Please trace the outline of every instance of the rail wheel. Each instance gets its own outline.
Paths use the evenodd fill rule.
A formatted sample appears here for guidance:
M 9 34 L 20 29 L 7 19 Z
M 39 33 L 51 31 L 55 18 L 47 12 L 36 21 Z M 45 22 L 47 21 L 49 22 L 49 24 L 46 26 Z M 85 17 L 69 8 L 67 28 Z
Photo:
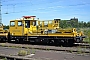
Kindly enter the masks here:
M 19 43 L 19 39 L 15 39 L 15 43 Z
M 19 43 L 23 44 L 24 43 L 24 39 L 19 39 Z
M 55 40 L 49 40 L 49 45 L 54 45 L 55 44 Z
M 65 47 L 72 47 L 74 42 L 73 43 L 73 39 L 64 39 L 66 40 L 62 40 L 61 45 Z

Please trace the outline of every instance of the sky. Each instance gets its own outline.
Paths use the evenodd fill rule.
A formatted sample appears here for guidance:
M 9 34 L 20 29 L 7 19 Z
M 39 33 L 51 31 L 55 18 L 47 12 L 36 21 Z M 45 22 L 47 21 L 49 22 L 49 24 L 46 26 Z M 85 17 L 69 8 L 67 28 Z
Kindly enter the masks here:
M 39 18 L 41 20 L 52 20 L 58 18 L 62 20 L 68 20 L 74 17 L 78 18 L 79 21 L 83 21 L 86 22 L 90 21 L 90 0 L 0 0 L 1 2 L 2 7 L 1 5 L 2 20 L 2 23 L 5 25 L 9 25 L 9 21 L 12 20 L 14 20 L 22 17 L 23 16 L 36 16 L 36 18 Z

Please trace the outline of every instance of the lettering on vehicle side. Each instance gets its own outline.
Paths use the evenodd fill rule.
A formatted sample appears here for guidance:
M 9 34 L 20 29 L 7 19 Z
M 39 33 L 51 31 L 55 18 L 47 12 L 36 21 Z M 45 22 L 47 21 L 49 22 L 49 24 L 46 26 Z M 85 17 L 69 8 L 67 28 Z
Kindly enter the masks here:
M 20 32 L 20 30 L 14 30 L 11 32 Z

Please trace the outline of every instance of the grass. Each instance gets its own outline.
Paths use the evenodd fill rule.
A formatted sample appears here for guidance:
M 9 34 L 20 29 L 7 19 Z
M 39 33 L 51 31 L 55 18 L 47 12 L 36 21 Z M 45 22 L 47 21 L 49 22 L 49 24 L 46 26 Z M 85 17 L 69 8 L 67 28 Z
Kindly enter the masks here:
M 88 30 L 86 34 L 87 37 L 84 39 L 84 42 L 88 42 L 90 45 L 90 30 Z
M 31 54 L 35 54 L 35 49 L 30 49 L 32 50 Z
M 83 32 L 86 37 L 86 38 L 82 41 L 87 42 L 90 44 L 90 28 L 79 28 L 79 31 L 83 31 Z
M 17 48 L 22 48 L 22 46 L 14 46 Z
M 25 50 L 20 50 L 18 53 L 19 56 L 26 56 L 27 55 L 27 51 Z
M 80 46 L 79 45 L 77 52 L 77 54 L 82 54 L 82 51 Z
M 7 58 L 3 58 L 2 60 L 7 60 Z
M 20 50 L 18 53 L 19 56 L 25 56 L 31 54 L 35 54 L 35 50 L 33 49 L 32 48 L 30 52 L 30 49 L 27 50 Z
M 36 54 L 35 53 L 35 49 L 32 48 L 30 52 L 30 48 L 28 47 L 25 48 L 28 50 L 20 50 L 18 53 L 19 56 L 22 56 L 29 55 L 31 51 L 31 54 Z M 23 48 L 20 46 L 8 46 L 6 47 L 15 48 Z M 5 43 L 2 43 L 1 46 L 5 47 Z M 10 56 L 12 55 L 10 54 L 9 54 Z
M 1 46 L 5 47 L 5 43 L 2 43 Z
M 30 49 L 26 50 L 20 50 L 18 53 L 19 56 L 25 56 L 30 54 Z
M 73 50 L 71 48 L 69 52 L 72 53 L 73 53 Z
M 31 54 L 30 53 L 30 49 L 27 50 L 27 55 Z
M 48 51 L 51 49 L 47 48 L 45 49 Z

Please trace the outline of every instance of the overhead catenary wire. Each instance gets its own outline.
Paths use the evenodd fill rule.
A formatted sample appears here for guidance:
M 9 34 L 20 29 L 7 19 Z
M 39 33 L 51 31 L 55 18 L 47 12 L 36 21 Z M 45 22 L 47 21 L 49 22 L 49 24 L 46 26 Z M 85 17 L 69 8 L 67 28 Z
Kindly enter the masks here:
M 30 1 L 26 1 L 22 2 L 24 1 L 16 3 L 11 3 L 6 4 L 2 5 L 5 6 L 9 5 L 7 6 L 18 5 L 24 5 L 24 7 L 26 3 L 29 3 L 33 5 L 37 5 L 35 6 L 40 5 L 44 3 L 33 4 L 31 1 L 31 0 Z M 90 4 L 90 3 L 82 3 L 78 4 L 68 5 L 66 6 L 77 6 Z M 43 4 L 47 5 L 45 4 L 50 4 L 55 3 L 55 4 L 59 2 L 60 1 L 52 2 L 54 1 L 51 2 L 47 3 L 49 2 Z M 13 0 L 13 2 L 16 1 L 14 0 Z M 7 0 L 6 2 L 8 2 Z M 5 1 L 4 0 L 4 2 L 5 2 Z M 42 0 L 42 2 L 43 2 L 43 1 Z M 11 0 L 11 1 L 12 1 L 12 0 Z
M 36 4 L 34 4 L 31 0 L 29 1 L 23 1 L 13 4 L 14 3 L 10 4 L 11 3 L 6 4 L 2 5 L 4 8 L 5 5 L 8 6 L 6 5 L 11 6 L 12 9 L 13 7 L 13 12 L 7 12 L 10 13 L 15 13 L 16 12 L 16 13 L 20 11 L 16 11 L 15 12 L 15 8 L 19 9 L 17 8 L 21 7 L 25 7 L 26 5 L 35 6 L 42 5 L 38 3 Z M 65 5 L 69 7 L 78 6 L 85 5 L 90 4 L 90 3 L 81 3 L 83 4 L 79 4 L 67 5 Z M 53 9 L 55 8 L 48 8 L 51 6 L 47 7 L 47 9 L 45 7 L 42 9 L 40 10 L 44 10 Z M 55 2 L 45 3 L 45 5 L 48 4 L 46 5 L 51 4 L 59 2 L 58 1 Z M 41 9 L 39 8 L 35 9 L 31 9 L 34 10 L 39 10 Z M 16 0 L 10 0 L 14 2 Z M 26 3 L 29 2 L 30 2 L 30 4 Z M 8 1 L 6 1 L 6 2 L 10 2 Z M 26 10 L 29 11 L 29 10 L 30 9 Z M 22 12 L 21 10 L 20 13 Z M 4 2 L 5 4 L 5 0 Z M 53 7 L 52 5 L 51 7 Z M 56 6 L 56 8 L 57 8 L 57 7 Z

